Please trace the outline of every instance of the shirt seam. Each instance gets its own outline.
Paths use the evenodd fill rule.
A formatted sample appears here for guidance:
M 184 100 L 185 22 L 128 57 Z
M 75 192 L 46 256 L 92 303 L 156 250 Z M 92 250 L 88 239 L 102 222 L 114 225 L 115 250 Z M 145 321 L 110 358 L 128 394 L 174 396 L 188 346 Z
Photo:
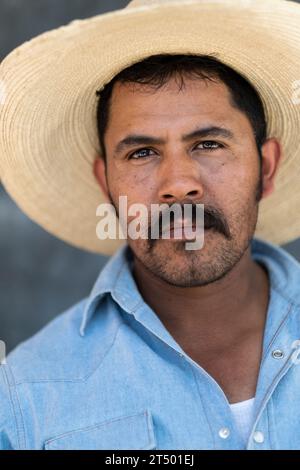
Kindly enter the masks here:
M 82 378 L 82 381 L 86 382 L 100 367 L 106 357 L 109 353 L 111 349 L 112 349 L 114 345 L 120 329 L 122 325 L 122 323 L 121 322 L 118 326 L 117 330 L 116 330 L 114 338 L 112 342 L 102 357 L 100 361 L 97 365 L 89 374 Z
M 265 361 L 272 346 L 276 340 L 279 335 L 280 332 L 284 325 L 287 321 L 290 315 L 293 310 L 293 304 L 291 303 L 289 303 L 287 310 L 287 312 L 279 325 L 270 342 L 267 348 L 262 361 L 261 364 L 262 365 Z
M 117 284 L 121 275 L 121 274 L 126 267 L 126 263 L 124 261 L 119 271 L 115 282 L 110 292 L 113 299 L 118 305 L 120 307 L 124 310 L 126 311 L 120 304 L 116 299 L 117 297 Z M 141 299 L 139 299 L 134 307 L 127 313 L 134 314 L 139 307 L 144 301 L 144 300 L 141 296 Z M 139 292 L 138 288 L 137 291 Z
M 214 444 L 213 445 L 214 449 L 216 449 L 216 443 L 213 431 L 210 420 L 208 419 L 208 415 L 205 408 L 202 397 L 199 387 L 198 381 L 194 370 L 191 364 L 187 363 L 188 367 L 190 367 L 191 370 L 194 378 L 194 380 L 196 383 L 197 388 L 199 397 L 200 399 L 202 408 L 204 412 L 204 414 L 210 430 L 212 439 Z
M 9 398 L 10 403 L 14 418 L 17 433 L 18 447 L 20 449 L 22 449 L 22 438 L 23 436 L 24 447 L 26 450 L 26 436 L 24 422 L 24 418 L 21 409 L 19 397 L 17 391 L 13 373 L 11 368 L 8 364 L 2 368 L 3 374 L 7 387 Z M 18 423 L 17 412 L 15 408 L 15 402 L 14 404 L 13 393 L 18 405 L 22 430 L 20 430 Z M 11 375 L 11 381 L 7 373 L 5 369 L 6 366 Z
M 51 444 L 52 442 L 56 442 L 65 438 L 71 435 L 73 435 L 79 433 L 88 433 L 92 431 L 93 430 L 101 428 L 107 425 L 132 418 L 143 415 L 147 420 L 147 411 L 143 411 L 143 412 L 136 413 L 128 415 L 123 415 L 115 418 L 109 419 L 99 423 L 90 426 L 78 428 L 62 434 L 58 436 L 45 441 L 45 445 L 47 444 Z M 149 427 L 147 421 L 147 435 L 149 442 L 150 440 Z
M 56 379 L 24 380 L 15 382 L 15 385 L 29 384 L 48 383 L 77 383 L 84 382 L 90 377 L 94 374 L 99 367 L 113 345 L 115 341 L 122 323 L 120 323 L 116 331 L 115 336 L 112 342 L 101 359 L 99 363 L 89 374 L 80 378 L 68 379 Z M 91 304 L 95 298 L 99 295 L 110 293 L 110 294 L 114 293 L 114 290 L 107 290 L 107 291 L 95 294 L 94 298 L 91 300 Z M 123 263 L 119 269 L 115 283 L 116 284 L 126 263 Z M 87 324 L 84 325 L 84 331 L 85 331 Z M 114 298 L 113 300 L 119 305 Z M 115 285 L 113 288 L 114 289 Z
M 97 370 L 101 365 L 106 356 L 110 350 L 113 346 L 117 337 L 119 330 L 122 325 L 122 323 L 120 323 L 116 331 L 114 338 L 112 342 L 107 349 L 105 353 L 100 360 L 99 364 L 87 375 L 80 378 L 74 379 L 50 379 L 30 380 L 26 380 L 20 381 L 15 383 L 16 386 L 24 384 L 28 384 L 57 383 L 82 383 L 87 381 Z
M 255 429 L 262 415 L 264 407 L 268 408 L 267 407 L 268 402 L 267 398 L 276 383 L 278 384 L 279 382 L 288 371 L 291 367 L 291 363 L 289 363 L 289 359 L 293 355 L 291 354 L 286 362 L 278 372 L 267 389 L 263 399 L 262 401 L 262 405 L 259 410 L 254 420 L 252 427 L 252 429 Z M 273 395 L 270 395 L 270 399 L 271 397 Z M 268 432 L 269 434 L 269 429 Z
M 267 416 L 268 426 L 268 438 L 270 445 L 269 443 L 270 447 L 270 450 L 272 450 L 271 444 L 272 444 L 270 428 L 271 428 L 270 415 L 270 411 L 269 402 L 266 407 Z
M 92 298 L 89 299 L 88 304 L 86 308 L 88 313 L 89 309 L 92 305 L 95 300 L 99 297 L 98 301 L 104 294 L 112 294 L 115 290 L 115 285 L 116 285 L 118 281 L 122 271 L 126 263 L 123 261 L 117 273 L 115 281 L 113 285 L 113 286 L 107 288 L 107 286 L 103 291 L 103 287 L 99 292 L 95 292 L 95 293 Z M 84 316 L 82 320 L 79 332 L 81 332 L 81 327 L 83 326 L 82 332 L 85 333 L 87 326 L 95 312 L 96 305 L 93 308 L 93 312 L 92 314 L 88 316 L 88 315 Z M 95 303 L 97 304 L 98 302 Z
M 300 302 L 298 303 L 295 299 L 288 296 L 283 292 L 281 287 L 280 287 L 278 283 L 271 285 L 271 288 L 277 292 L 281 297 L 289 303 L 293 304 L 296 307 L 300 307 Z

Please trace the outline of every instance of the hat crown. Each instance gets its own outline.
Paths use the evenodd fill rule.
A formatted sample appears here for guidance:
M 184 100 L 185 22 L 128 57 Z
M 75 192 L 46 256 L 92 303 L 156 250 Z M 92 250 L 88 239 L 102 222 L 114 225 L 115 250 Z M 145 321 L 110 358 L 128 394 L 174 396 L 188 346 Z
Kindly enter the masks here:
M 179 2 L 179 0 L 131 0 L 125 8 L 133 8 L 158 5 L 166 5 L 170 3 Z M 203 3 L 226 4 L 237 6 L 238 0 L 181 0 L 182 3 Z M 243 6 L 248 7 L 255 4 L 264 2 L 261 0 L 239 0 L 239 6 Z M 281 1 L 283 0 L 264 0 L 265 4 L 267 2 Z
M 131 0 L 127 6 L 126 8 L 135 8 L 144 6 L 165 5 L 169 3 L 173 3 L 177 1 L 175 0 Z M 188 0 L 188 2 L 203 3 L 236 3 L 237 0 Z
M 156 4 L 162 4 L 170 2 L 175 0 L 131 0 L 127 6 L 126 8 L 134 8 L 142 6 L 150 6 Z

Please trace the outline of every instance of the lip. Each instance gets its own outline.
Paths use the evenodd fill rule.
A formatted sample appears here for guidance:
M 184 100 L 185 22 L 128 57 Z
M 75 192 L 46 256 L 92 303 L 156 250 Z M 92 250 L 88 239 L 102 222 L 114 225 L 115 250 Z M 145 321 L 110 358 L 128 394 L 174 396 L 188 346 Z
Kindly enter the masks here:
M 175 227 L 170 227 L 170 230 L 164 230 L 161 235 L 162 240 L 163 239 L 167 239 L 173 241 L 194 239 L 196 234 L 196 225 L 195 224 L 191 225 L 187 225 L 183 227 L 173 228 Z M 189 232 L 192 231 L 192 235 L 191 237 L 187 236 L 184 231 L 188 230 Z M 205 231 L 207 230 L 211 230 L 212 226 L 211 228 L 205 229 Z M 164 235 L 168 237 L 169 238 L 163 238 Z

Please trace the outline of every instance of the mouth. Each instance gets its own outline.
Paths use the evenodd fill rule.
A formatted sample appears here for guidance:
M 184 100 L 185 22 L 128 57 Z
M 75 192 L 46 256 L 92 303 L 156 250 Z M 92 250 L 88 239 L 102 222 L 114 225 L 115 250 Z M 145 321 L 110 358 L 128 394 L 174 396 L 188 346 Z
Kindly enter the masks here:
M 173 225 L 168 229 L 162 231 L 161 238 L 164 239 L 168 239 L 176 241 L 177 240 L 188 240 L 193 239 L 196 237 L 197 233 L 197 229 L 196 224 L 191 224 L 193 225 L 184 225 L 184 227 L 174 227 Z M 203 228 L 205 232 L 213 230 L 214 228 L 212 225 L 208 224 Z M 202 229 L 201 227 L 201 231 L 202 233 Z

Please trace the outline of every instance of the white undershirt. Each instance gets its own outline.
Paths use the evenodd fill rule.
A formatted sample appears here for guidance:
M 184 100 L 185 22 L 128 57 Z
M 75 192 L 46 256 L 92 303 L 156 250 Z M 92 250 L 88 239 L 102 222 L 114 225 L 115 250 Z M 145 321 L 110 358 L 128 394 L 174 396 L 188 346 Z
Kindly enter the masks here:
M 246 444 L 248 440 L 249 436 L 253 422 L 254 400 L 256 399 L 254 398 L 248 400 L 236 403 L 230 405 L 231 410 L 234 416 L 235 421 L 240 434 Z

